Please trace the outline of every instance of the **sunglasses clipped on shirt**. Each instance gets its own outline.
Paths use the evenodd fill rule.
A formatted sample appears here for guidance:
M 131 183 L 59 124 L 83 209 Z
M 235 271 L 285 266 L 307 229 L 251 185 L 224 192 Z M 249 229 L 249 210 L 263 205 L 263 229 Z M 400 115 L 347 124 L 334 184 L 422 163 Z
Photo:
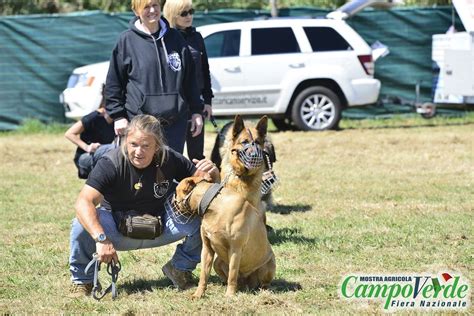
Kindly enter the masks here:
M 181 17 L 185 17 L 189 15 L 193 15 L 195 11 L 192 7 L 190 10 L 186 11 L 182 11 L 180 14 Z

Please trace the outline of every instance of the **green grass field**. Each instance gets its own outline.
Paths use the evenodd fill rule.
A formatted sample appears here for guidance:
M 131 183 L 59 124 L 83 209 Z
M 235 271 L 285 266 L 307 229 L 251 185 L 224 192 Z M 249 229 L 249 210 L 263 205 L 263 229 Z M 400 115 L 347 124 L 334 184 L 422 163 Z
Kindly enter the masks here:
M 194 291 L 176 292 L 161 273 L 161 267 L 173 253 L 175 245 L 160 248 L 119 253 L 123 268 L 118 279 L 119 299 L 113 302 L 109 296 L 99 303 L 91 298 L 69 299 L 68 247 L 70 223 L 74 216 L 73 205 L 83 182 L 77 178 L 73 158 L 74 146 L 63 137 L 64 127 L 46 129 L 26 127 L 17 132 L 0 134 L 0 314 L 91 313 L 111 314 L 188 313 L 355 314 L 382 313 L 382 301 L 348 301 L 340 298 L 338 292 L 342 277 L 350 273 L 363 273 L 367 275 L 435 274 L 441 271 L 452 271 L 474 281 L 474 115 L 457 118 L 438 118 L 431 120 L 409 117 L 386 120 L 358 121 L 341 121 L 342 130 L 316 133 L 292 132 L 270 132 L 278 158 L 275 169 L 281 180 L 280 187 L 274 192 L 275 208 L 267 214 L 268 222 L 275 230 L 269 235 L 277 261 L 277 275 L 269 291 L 241 292 L 234 298 L 224 298 L 225 287 L 212 275 L 206 298 L 194 302 L 189 297 Z M 216 134 L 208 125 L 205 152 L 209 153 Z M 462 312 L 473 314 L 473 307 Z M 106 273 L 100 277 L 106 284 Z

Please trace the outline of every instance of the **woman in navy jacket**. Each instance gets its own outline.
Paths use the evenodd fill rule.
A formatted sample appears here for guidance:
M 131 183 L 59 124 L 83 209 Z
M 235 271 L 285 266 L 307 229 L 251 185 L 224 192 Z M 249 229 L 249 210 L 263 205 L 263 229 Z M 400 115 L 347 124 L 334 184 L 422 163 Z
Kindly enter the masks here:
M 116 134 L 121 134 L 133 117 L 139 114 L 150 114 L 160 119 L 164 127 L 165 136 L 169 146 L 178 152 L 183 153 L 188 119 L 191 115 L 191 131 L 194 137 L 200 134 L 203 126 L 202 113 L 203 107 L 196 81 L 194 63 L 187 44 L 178 31 L 171 28 L 166 20 L 162 18 L 159 0 L 132 0 L 132 8 L 136 16 L 130 22 L 129 29 L 121 34 L 112 53 L 105 89 L 106 103 L 106 110 L 114 122 L 114 127 Z
M 195 65 L 197 83 L 201 96 L 204 101 L 204 111 L 208 119 L 212 114 L 212 105 L 211 101 L 213 97 L 211 86 L 211 80 L 208 59 L 204 41 L 201 35 L 192 25 L 194 11 L 191 0 L 167 0 L 163 9 L 163 15 L 169 22 L 171 27 L 175 28 L 180 31 L 187 43 Z M 204 150 L 204 132 L 195 137 L 192 134 L 189 130 L 186 137 L 186 143 L 188 155 L 190 159 L 194 158 L 199 160 L 204 158 L 203 152 Z

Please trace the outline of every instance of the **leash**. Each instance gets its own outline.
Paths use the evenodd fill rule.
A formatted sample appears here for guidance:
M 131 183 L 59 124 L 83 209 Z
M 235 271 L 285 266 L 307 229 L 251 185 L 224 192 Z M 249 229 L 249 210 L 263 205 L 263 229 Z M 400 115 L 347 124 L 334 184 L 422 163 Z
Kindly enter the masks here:
M 213 199 L 214 199 L 223 187 L 223 184 L 218 183 L 214 183 L 207 189 L 200 202 L 198 208 L 198 215 L 202 217 L 204 215 Z
M 220 131 L 213 115 L 210 115 L 210 121 L 214 127 L 220 139 L 222 139 L 223 136 L 221 130 Z
M 94 273 L 92 294 L 93 298 L 99 301 L 107 294 L 110 292 L 112 293 L 112 299 L 116 300 L 117 296 L 116 282 L 118 278 L 118 274 L 121 269 L 121 264 L 119 260 L 117 263 L 113 262 L 107 264 L 107 271 L 110 276 L 111 274 L 112 281 L 108 288 L 102 292 L 102 287 L 98 279 L 98 273 L 100 269 L 100 265 L 101 263 L 98 259 L 97 253 L 93 253 L 93 258 L 88 264 L 85 269 L 85 273 L 87 274 L 90 268 L 94 265 Z

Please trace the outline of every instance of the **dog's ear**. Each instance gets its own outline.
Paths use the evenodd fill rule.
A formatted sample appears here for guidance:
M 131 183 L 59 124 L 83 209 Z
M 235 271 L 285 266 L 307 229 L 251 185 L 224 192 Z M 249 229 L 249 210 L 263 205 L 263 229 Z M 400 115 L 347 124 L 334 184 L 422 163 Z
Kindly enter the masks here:
M 184 182 L 182 186 L 181 187 L 184 194 L 186 194 L 192 191 L 196 185 L 196 177 L 189 177 L 182 180 L 182 182 Z
M 232 132 L 233 139 L 237 138 L 238 136 L 244 128 L 244 123 L 242 118 L 240 115 L 236 115 L 234 121 Z
M 263 138 L 265 137 L 267 133 L 268 118 L 265 114 L 258 122 L 256 126 L 256 130 L 257 130 L 259 136 Z

